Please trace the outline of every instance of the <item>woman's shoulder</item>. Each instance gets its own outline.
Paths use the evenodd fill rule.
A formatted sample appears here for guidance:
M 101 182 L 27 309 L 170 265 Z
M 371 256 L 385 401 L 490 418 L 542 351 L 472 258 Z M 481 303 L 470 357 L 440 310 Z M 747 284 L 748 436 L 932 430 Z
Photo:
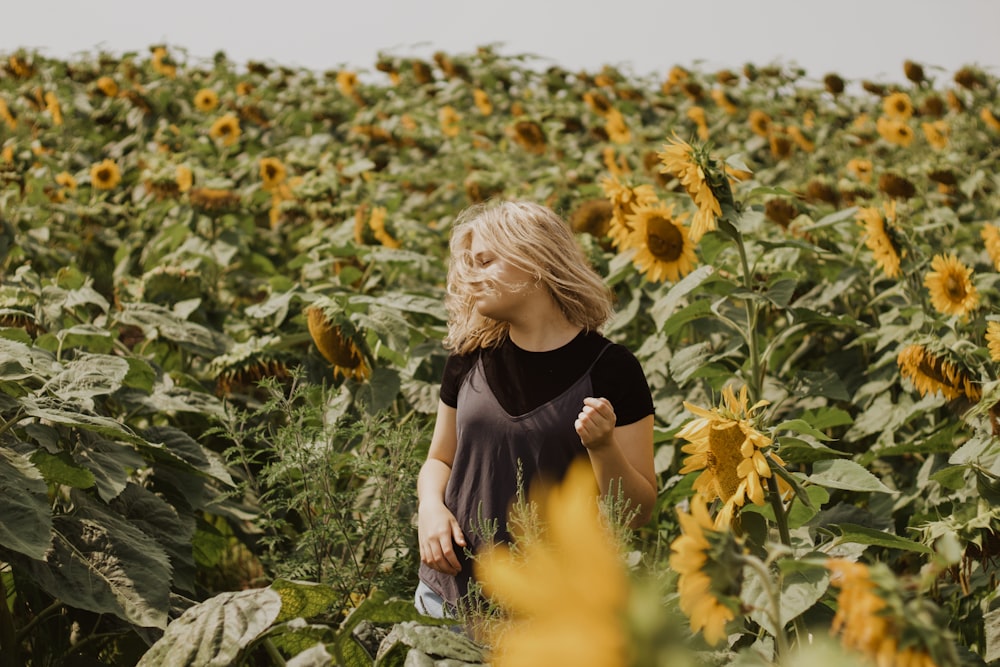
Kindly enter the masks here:
M 465 354 L 452 353 L 447 357 L 441 383 L 440 397 L 443 402 L 451 407 L 456 407 L 459 388 L 467 375 L 478 360 L 480 352 L 476 350 Z

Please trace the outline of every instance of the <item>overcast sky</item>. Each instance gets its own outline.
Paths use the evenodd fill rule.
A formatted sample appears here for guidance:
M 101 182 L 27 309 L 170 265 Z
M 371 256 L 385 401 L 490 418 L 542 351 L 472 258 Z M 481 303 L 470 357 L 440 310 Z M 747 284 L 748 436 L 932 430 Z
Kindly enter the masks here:
M 949 75 L 965 64 L 978 65 L 1000 74 L 1000 0 L 608 0 L 599 3 L 590 0 L 376 0 L 75 0 L 5 0 L 0 16 L 0 52 L 8 53 L 20 47 L 35 48 L 50 56 L 66 58 L 80 52 L 144 50 L 156 42 L 184 48 L 192 58 L 207 58 L 220 49 L 238 64 L 253 59 L 320 70 L 344 67 L 371 71 L 380 50 L 397 55 L 427 56 L 439 49 L 453 54 L 472 52 L 478 45 L 495 44 L 502 55 L 531 54 L 543 65 L 557 64 L 569 70 L 595 70 L 608 63 L 640 75 L 666 73 L 672 65 L 740 68 L 745 62 L 798 64 L 814 79 L 833 71 L 848 79 L 903 80 L 902 63 L 908 58 L 923 64 L 929 74 Z

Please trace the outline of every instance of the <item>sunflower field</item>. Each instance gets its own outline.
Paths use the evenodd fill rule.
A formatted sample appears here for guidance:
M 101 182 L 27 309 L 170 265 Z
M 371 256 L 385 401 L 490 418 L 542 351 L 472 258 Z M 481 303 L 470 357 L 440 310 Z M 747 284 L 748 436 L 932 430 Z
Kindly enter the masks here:
M 424 59 L 383 52 L 370 69 L 317 72 L 270 63 L 191 58 L 182 48 L 159 44 L 142 53 L 81 55 L 65 61 L 18 49 L 0 62 L 0 665 L 662 665 L 1000 665 L 1000 78 L 974 65 L 952 72 L 906 60 L 895 82 L 854 81 L 775 63 L 714 72 L 678 65 L 659 78 L 613 69 L 577 73 L 491 48 Z M 572 470 L 562 486 L 515 507 L 523 541 L 476 562 L 484 592 L 464 611 L 470 632 L 456 633 L 416 613 L 415 478 L 428 447 L 445 359 L 447 246 L 452 220 L 465 207 L 495 197 L 543 202 L 565 217 L 616 296 L 616 314 L 603 333 L 633 350 L 647 373 L 656 408 L 657 505 L 649 524 L 629 532 L 613 497 L 596 504 L 583 475 Z

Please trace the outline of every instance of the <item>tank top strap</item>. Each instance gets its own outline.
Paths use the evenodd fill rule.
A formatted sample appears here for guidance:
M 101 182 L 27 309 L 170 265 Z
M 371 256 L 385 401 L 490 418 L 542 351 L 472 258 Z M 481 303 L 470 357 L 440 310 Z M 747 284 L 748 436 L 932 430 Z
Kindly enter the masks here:
M 615 344 L 609 340 L 604 346 L 598 353 L 588 368 L 587 367 L 586 375 L 589 375 L 600 360 L 606 351 L 612 347 Z

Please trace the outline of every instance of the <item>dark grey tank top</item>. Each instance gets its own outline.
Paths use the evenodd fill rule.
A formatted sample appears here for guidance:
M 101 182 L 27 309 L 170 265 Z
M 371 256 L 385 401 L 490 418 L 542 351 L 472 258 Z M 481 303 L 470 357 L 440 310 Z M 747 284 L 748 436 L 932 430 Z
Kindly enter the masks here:
M 510 541 L 506 515 L 518 492 L 518 467 L 520 462 L 522 484 L 529 485 L 535 480 L 560 481 L 576 457 L 587 454 L 573 426 L 586 397 L 592 396 L 591 369 L 611 344 L 602 349 L 586 372 L 563 393 L 546 403 L 522 415 L 510 415 L 501 406 L 488 384 L 481 359 L 476 362 L 459 389 L 456 411 L 457 448 L 445 494 L 445 504 L 453 513 L 462 529 L 469 549 L 475 554 L 486 544 L 477 528 L 484 522 L 496 522 L 498 528 L 495 541 Z M 419 574 L 421 579 L 452 605 L 467 593 L 473 565 L 467 556 L 458 548 L 462 571 L 453 577 L 421 564 Z

